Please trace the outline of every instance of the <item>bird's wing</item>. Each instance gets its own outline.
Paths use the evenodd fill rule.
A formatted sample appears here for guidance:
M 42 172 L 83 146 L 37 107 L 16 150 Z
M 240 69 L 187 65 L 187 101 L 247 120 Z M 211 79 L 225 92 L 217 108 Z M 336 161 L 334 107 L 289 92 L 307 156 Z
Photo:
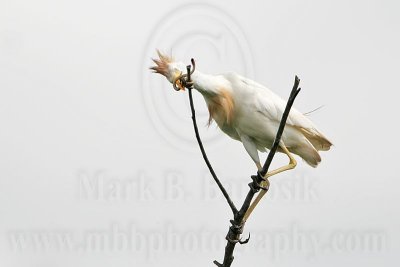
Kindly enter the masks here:
M 270 119 L 275 121 L 280 122 L 285 109 L 287 103 L 281 98 L 272 92 L 265 92 L 261 91 L 256 94 L 255 102 L 258 113 L 259 112 L 266 116 Z M 292 107 L 288 116 L 286 124 L 289 125 L 309 129 L 315 128 L 312 122 L 304 115 L 296 109 Z
M 271 120 L 279 122 L 282 118 L 282 116 L 286 106 L 286 101 L 264 86 L 255 82 L 255 81 L 240 76 L 241 81 L 245 84 L 246 89 L 253 91 L 254 96 L 253 101 L 255 107 L 257 112 L 259 112 Z M 293 107 L 290 112 L 287 120 L 287 124 L 298 127 L 309 129 L 315 128 L 314 124 L 304 115 Z
M 264 86 L 244 77 L 240 77 L 242 82 L 246 84 L 247 90 L 253 91 L 253 103 L 256 110 L 271 120 L 279 123 L 281 120 L 287 103 L 280 97 Z M 292 107 L 288 116 L 286 124 L 294 127 L 300 131 L 314 146 L 318 150 L 328 150 L 332 144 L 316 127 L 307 117 L 296 109 Z

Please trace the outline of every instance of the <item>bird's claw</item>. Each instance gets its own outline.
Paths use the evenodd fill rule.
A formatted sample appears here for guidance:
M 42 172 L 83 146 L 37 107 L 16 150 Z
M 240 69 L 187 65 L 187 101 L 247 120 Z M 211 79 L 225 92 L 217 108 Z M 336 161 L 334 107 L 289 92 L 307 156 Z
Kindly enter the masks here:
M 250 232 L 248 237 L 249 238 L 247 238 L 244 240 L 242 240 L 242 238 L 237 239 L 233 239 L 229 238 L 228 234 L 226 237 L 226 239 L 227 241 L 234 244 L 238 243 L 242 245 L 245 244 L 247 244 L 249 242 L 250 238 Z
M 242 241 L 242 240 L 240 237 L 240 236 L 243 232 L 244 223 L 238 224 L 236 224 L 234 220 L 230 220 L 231 224 L 230 231 L 227 235 L 226 238 L 227 241 L 233 244 L 239 243 L 240 244 L 245 244 L 249 242 L 250 238 L 250 232 L 248 238 Z M 234 237 L 235 238 L 230 237 L 230 233 L 232 237 L 233 235 Z
M 255 193 L 257 192 L 261 189 L 264 190 L 268 190 L 270 185 L 268 178 L 266 178 L 262 177 L 260 173 L 258 172 L 257 171 L 257 175 L 252 175 L 251 178 L 254 181 L 250 183 L 249 182 L 249 186 Z M 267 185 L 262 185 L 265 183 Z
M 242 244 L 247 244 L 249 242 L 251 235 L 250 237 L 250 233 L 249 231 L 249 235 L 243 242 L 242 239 L 239 239 L 238 243 L 239 241 L 239 244 L 244 245 Z
M 243 238 L 234 239 L 230 238 L 229 235 L 226 236 L 226 240 L 230 243 L 234 244 L 238 243 L 242 245 L 245 244 L 247 244 L 249 242 L 250 238 L 250 232 L 248 237 L 249 238 L 247 238 L 244 240 L 241 239 Z

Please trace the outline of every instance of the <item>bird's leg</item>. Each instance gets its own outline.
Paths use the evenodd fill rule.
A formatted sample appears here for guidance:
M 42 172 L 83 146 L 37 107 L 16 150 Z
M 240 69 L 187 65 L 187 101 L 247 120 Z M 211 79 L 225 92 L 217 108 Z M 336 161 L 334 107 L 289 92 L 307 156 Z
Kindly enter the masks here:
M 283 151 L 289 158 L 289 164 L 267 173 L 264 178 L 267 179 L 261 183 L 262 188 L 263 187 L 267 186 L 267 188 L 269 187 L 269 183 L 268 178 L 279 173 L 295 168 L 297 164 L 296 160 L 294 158 L 288 150 L 285 145 L 280 145 L 280 146 Z M 267 192 L 267 190 L 262 190 L 257 196 L 255 200 L 252 203 L 246 213 L 243 219 L 243 222 L 247 221 L 248 218 L 252 212 L 258 204 L 262 198 Z M 258 162 L 257 167 L 261 166 Z
M 270 177 L 279 173 L 292 169 L 296 167 L 297 163 L 295 159 L 286 147 L 285 145 L 280 145 L 280 147 L 283 151 L 289 158 L 289 164 L 285 166 L 279 168 L 269 172 L 266 174 L 266 178 Z

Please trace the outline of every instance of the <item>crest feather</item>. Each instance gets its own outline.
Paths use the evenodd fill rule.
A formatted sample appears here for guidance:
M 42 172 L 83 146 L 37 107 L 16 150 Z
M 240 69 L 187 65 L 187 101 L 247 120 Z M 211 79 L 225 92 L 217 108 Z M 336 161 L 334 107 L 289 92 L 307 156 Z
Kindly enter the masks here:
M 158 73 L 167 77 L 168 71 L 168 64 L 169 64 L 174 61 L 173 60 L 172 57 L 166 56 L 168 55 L 162 54 L 157 48 L 157 52 L 159 59 L 152 59 L 156 66 L 154 66 L 150 67 L 151 71 L 152 69 L 154 73 Z

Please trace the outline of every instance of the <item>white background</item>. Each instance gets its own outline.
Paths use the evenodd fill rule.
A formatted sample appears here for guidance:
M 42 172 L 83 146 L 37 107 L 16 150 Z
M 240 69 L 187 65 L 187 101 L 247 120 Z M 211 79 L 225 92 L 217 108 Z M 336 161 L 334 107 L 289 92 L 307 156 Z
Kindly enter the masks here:
M 149 73 L 156 47 L 185 62 L 194 56 L 201 71 L 207 73 L 236 71 L 266 85 L 285 99 L 289 94 L 295 75 L 299 75 L 303 89 L 294 105 L 303 112 L 325 105 L 309 116 L 335 144 L 331 151 L 322 153 L 323 162 L 314 170 L 300 160 L 297 169 L 273 178 L 270 192 L 247 223 L 244 235 L 253 233 L 249 244 L 236 248 L 234 266 L 398 266 L 400 245 L 399 178 L 396 174 L 399 130 L 397 121 L 399 89 L 400 6 L 397 1 L 213 1 L 192 4 L 180 1 L 15 1 L 1 0 L 0 8 L 0 266 L 121 266 L 212 266 L 212 259 L 222 260 L 225 243 L 224 237 L 232 217 L 227 206 L 207 172 L 194 138 L 186 93 L 175 91 L 162 76 Z M 206 128 L 207 112 L 201 95 L 194 93 L 200 128 L 210 160 L 237 205 L 242 203 L 251 174 L 255 173 L 254 165 L 240 143 L 227 138 L 214 126 Z M 285 163 L 285 156 L 278 155 L 273 166 Z

